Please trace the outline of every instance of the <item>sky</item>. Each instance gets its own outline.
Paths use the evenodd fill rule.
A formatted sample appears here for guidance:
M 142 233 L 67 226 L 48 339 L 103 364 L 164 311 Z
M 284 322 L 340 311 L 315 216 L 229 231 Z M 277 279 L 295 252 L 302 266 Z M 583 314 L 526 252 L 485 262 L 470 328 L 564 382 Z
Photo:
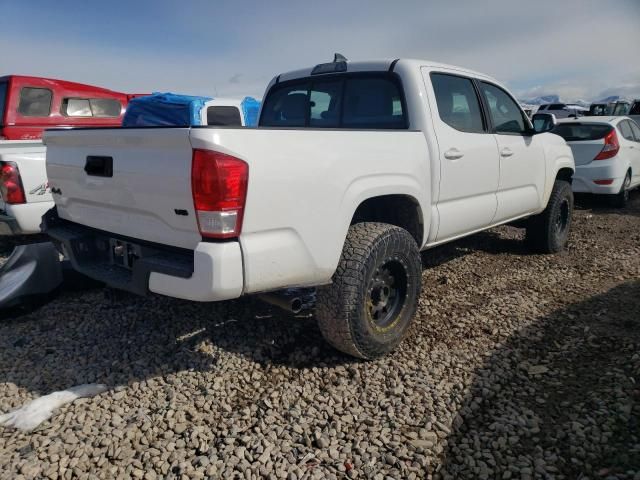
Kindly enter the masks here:
M 69 0 L 0 0 L 0 74 L 27 74 L 82 82 L 131 93 L 163 91 L 212 96 L 262 96 L 267 83 L 279 73 L 330 61 L 336 51 L 353 60 L 384 58 L 419 58 L 467 67 L 491 75 L 507 85 L 521 99 L 556 93 L 565 101 L 596 100 L 612 94 L 640 98 L 640 0 L 410 0 L 236 1 L 107 0 L 103 1 Z

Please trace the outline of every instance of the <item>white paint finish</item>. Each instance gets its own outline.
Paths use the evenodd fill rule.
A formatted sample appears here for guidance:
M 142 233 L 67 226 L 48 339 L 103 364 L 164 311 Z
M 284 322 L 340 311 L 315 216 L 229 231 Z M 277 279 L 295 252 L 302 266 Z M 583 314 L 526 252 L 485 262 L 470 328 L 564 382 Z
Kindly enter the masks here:
M 35 203 L 30 203 L 11 205 L 5 205 L 5 211 L 8 216 L 15 218 L 15 219 L 20 230 L 19 234 L 32 234 L 41 233 L 40 226 L 42 220 L 42 216 L 50 209 L 54 206 L 53 202 L 39 202 Z
M 493 135 L 486 133 L 470 133 L 457 130 L 445 123 L 440 117 L 437 107 L 437 102 L 430 78 L 431 69 L 422 67 L 422 73 L 431 107 L 431 117 L 437 141 L 440 172 L 439 196 L 437 200 L 440 222 L 435 240 L 439 242 L 459 235 L 467 231 L 488 226 L 494 217 L 497 205 L 496 192 L 500 175 L 500 167 L 497 146 Z M 449 69 L 437 68 L 438 73 L 458 73 Z
M 241 240 L 245 264 L 246 291 L 258 291 L 291 285 L 327 283 L 337 266 L 349 224 L 358 205 L 369 197 L 391 194 L 403 194 L 413 198 L 422 206 L 426 224 L 430 223 L 428 155 L 424 136 L 419 132 L 397 131 L 369 131 L 286 129 L 195 129 L 190 133 L 193 148 L 214 149 L 244 160 L 249 164 L 249 183 Z M 293 259 L 304 263 L 298 265 Z M 257 241 L 258 235 L 264 243 Z
M 544 148 L 545 142 L 541 135 L 526 136 L 518 135 L 495 134 L 500 162 L 500 180 L 497 193 L 497 210 L 493 222 L 507 221 L 524 213 L 532 213 L 538 210 L 542 203 L 546 177 L 546 170 Z
M 161 129 L 119 129 L 79 130 L 71 132 L 46 132 L 45 136 L 48 147 L 47 170 L 50 186 L 63 191 L 55 199 L 60 217 L 81 224 L 135 238 L 194 250 L 201 239 L 198 231 L 191 192 L 191 162 L 192 152 L 189 140 L 189 129 L 175 128 Z M 87 155 L 113 156 L 113 177 L 109 178 L 86 175 L 84 168 Z M 176 215 L 175 209 L 187 210 L 188 216 Z
M 200 242 L 194 250 L 194 272 L 190 278 L 181 278 L 155 272 L 150 273 L 149 284 L 149 291 L 173 297 L 202 302 L 211 301 L 220 301 L 239 297 L 243 291 L 243 278 L 242 253 L 238 242 L 214 243 Z
M 15 218 L 21 234 L 31 234 L 40 232 L 41 215 L 54 206 L 50 191 L 46 186 L 45 158 L 46 148 L 40 140 L 30 140 L 20 141 L 9 140 L 0 142 L 0 161 L 13 162 L 17 165 L 24 190 L 27 203 L 14 205 L 5 204 L 0 195 L 0 210 L 4 210 L 8 216 Z

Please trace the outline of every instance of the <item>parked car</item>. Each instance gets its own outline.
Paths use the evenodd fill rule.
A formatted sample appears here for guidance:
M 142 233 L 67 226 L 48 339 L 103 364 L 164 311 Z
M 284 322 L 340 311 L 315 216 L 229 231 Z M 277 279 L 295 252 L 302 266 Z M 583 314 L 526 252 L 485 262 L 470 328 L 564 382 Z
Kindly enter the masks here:
M 640 185 L 640 127 L 632 120 L 627 117 L 586 117 L 575 120 L 560 120 L 552 132 L 565 139 L 572 150 L 576 166 L 572 187 L 574 192 L 610 195 L 615 206 L 622 207 L 627 204 L 630 190 Z
M 40 225 L 43 214 L 54 206 L 46 175 L 45 154 L 46 149 L 40 140 L 0 141 L 0 235 L 11 235 L 40 233 Z M 219 125 L 224 124 L 245 125 L 247 121 L 254 125 L 257 121 L 259 103 L 249 97 L 242 99 L 215 99 L 166 94 L 147 96 L 138 96 L 129 102 L 129 110 L 123 117 L 125 122 L 136 122 L 140 126 L 150 126 L 159 125 L 161 121 L 174 125 L 186 119 L 187 125 Z M 191 104 L 199 101 L 204 105 L 194 109 Z M 192 110 L 195 115 L 192 123 L 189 115 Z M 75 122 L 82 122 L 81 117 Z
M 47 131 L 47 169 L 57 209 L 45 214 L 46 231 L 77 270 L 111 286 L 144 295 L 150 292 L 197 301 L 221 301 L 255 293 L 270 301 L 281 296 L 273 292 L 294 287 L 317 287 L 316 316 L 321 332 L 333 346 L 351 355 L 368 359 L 390 352 L 406 335 L 415 312 L 421 287 L 422 267 L 419 251 L 504 223 L 522 220 L 530 246 L 540 252 L 558 252 L 565 247 L 572 217 L 573 197 L 570 184 L 575 167 L 570 149 L 560 136 L 536 131 L 512 95 L 494 78 L 465 69 L 420 60 L 349 62 L 337 55 L 333 62 L 277 75 L 267 87 L 258 128 L 147 128 Z
M 539 107 L 536 113 L 547 113 L 554 114 L 558 119 L 563 118 L 576 118 L 585 114 L 588 110 L 585 108 L 578 105 L 567 104 L 561 103 L 556 103 L 554 104 L 544 104 Z
M 0 140 L 29 140 L 40 139 L 44 129 L 53 127 L 96 126 L 120 126 L 129 99 L 137 95 L 130 95 L 90 85 L 39 77 L 10 75 L 0 77 Z

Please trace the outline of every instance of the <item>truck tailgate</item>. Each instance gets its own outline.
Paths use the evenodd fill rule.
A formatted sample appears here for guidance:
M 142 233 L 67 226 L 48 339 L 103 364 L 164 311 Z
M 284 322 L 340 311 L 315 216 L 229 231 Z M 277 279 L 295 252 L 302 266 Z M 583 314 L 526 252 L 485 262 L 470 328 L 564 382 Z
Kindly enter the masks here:
M 60 218 L 128 237 L 190 249 L 194 249 L 201 240 L 195 215 L 191 190 L 191 170 L 192 152 L 188 128 L 167 128 L 127 129 L 116 128 L 64 131 L 46 131 L 44 138 L 47 149 L 47 173 Z

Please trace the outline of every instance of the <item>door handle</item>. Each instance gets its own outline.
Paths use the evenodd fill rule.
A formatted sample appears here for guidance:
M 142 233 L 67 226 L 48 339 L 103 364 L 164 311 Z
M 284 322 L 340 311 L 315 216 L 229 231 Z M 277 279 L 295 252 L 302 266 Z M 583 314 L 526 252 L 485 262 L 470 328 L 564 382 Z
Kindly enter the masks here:
M 500 155 L 503 157 L 509 157 L 513 155 L 514 153 L 510 148 L 506 147 L 500 151 Z
M 451 148 L 451 149 L 445 152 L 444 155 L 445 158 L 450 160 L 454 160 L 462 158 L 464 154 L 456 148 Z

